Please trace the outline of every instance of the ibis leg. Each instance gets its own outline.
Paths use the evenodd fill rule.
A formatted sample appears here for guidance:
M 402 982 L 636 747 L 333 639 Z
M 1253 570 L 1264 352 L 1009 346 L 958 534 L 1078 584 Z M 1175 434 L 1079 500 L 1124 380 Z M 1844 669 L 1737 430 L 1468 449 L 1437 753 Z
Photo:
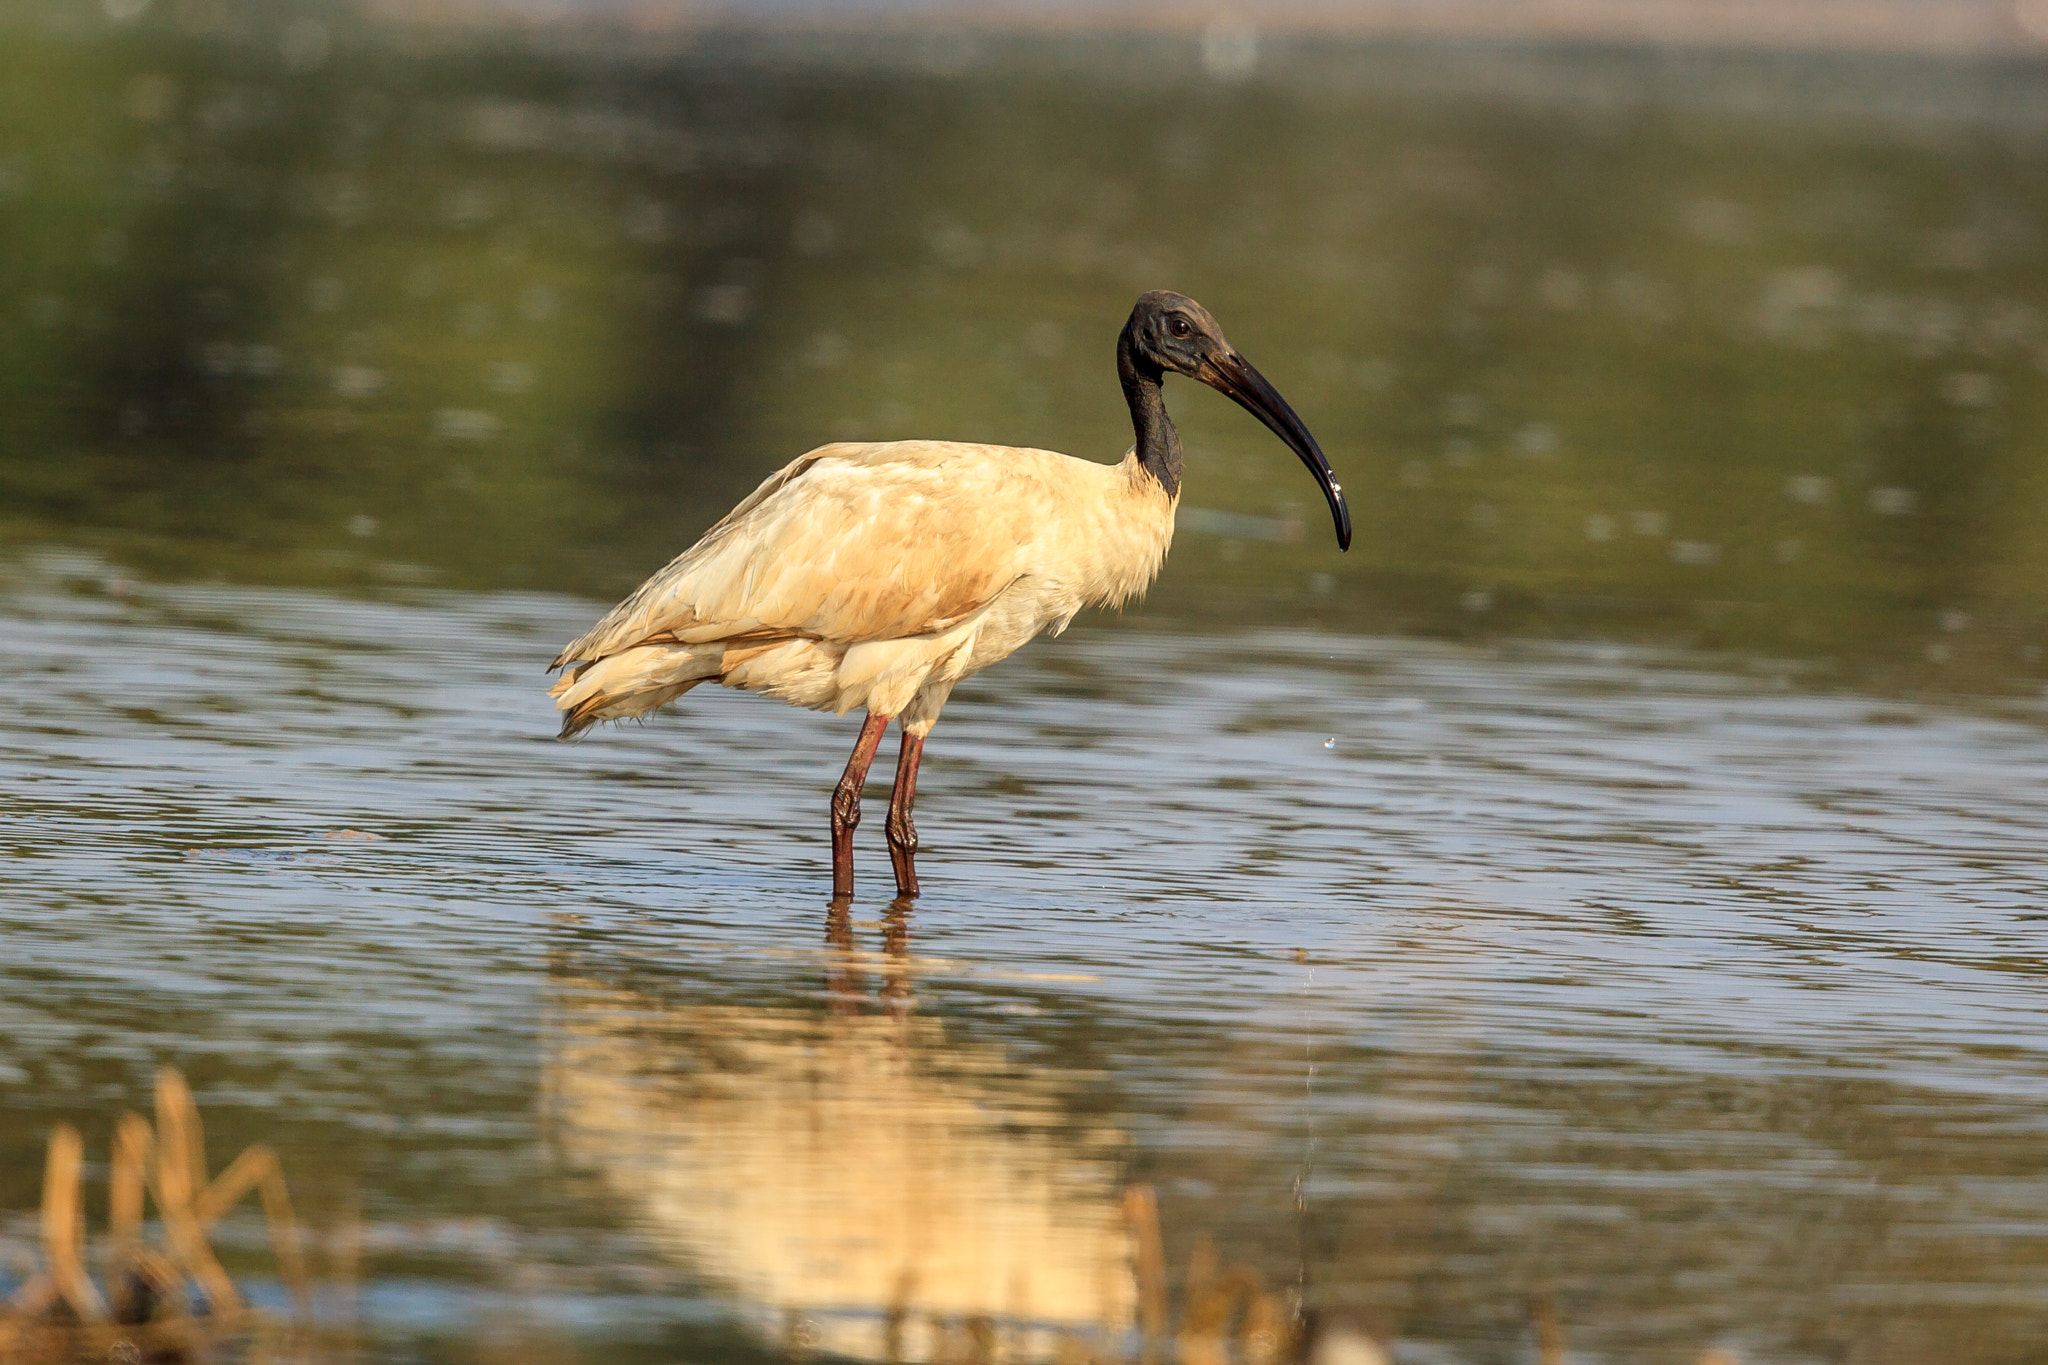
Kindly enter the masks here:
M 919 846 L 912 815 L 918 768 L 925 736 L 904 731 L 902 738 L 886 829 L 899 898 L 915 898 L 920 892 L 913 859 Z
M 891 717 L 869 713 L 832 799 L 831 806 L 831 827 L 833 850 L 833 895 L 834 899 L 852 896 L 853 887 L 852 835 L 860 820 L 861 797 L 872 762 Z

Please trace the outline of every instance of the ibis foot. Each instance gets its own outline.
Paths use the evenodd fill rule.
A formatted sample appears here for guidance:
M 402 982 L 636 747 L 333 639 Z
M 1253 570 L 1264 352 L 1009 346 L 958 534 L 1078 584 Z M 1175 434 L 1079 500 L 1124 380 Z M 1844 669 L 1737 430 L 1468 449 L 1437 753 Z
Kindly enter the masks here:
M 886 829 L 899 900 L 916 899 L 920 891 L 914 863 L 919 844 L 912 814 L 918 768 L 925 736 L 904 731 L 902 738 Z
M 869 770 L 891 716 L 870 713 L 867 717 L 841 779 L 835 790 L 830 807 L 833 854 L 833 899 L 851 898 L 853 892 L 852 836 L 861 819 L 861 798 Z

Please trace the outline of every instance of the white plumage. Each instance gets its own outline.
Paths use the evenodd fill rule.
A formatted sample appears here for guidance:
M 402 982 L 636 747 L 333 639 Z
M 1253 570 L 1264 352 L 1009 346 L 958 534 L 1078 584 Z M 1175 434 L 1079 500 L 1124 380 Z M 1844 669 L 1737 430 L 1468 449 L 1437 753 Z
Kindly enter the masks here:
M 1206 310 L 1180 295 L 1157 291 L 1141 296 L 1119 339 L 1116 361 L 1138 441 L 1121 463 L 1105 465 L 1035 449 L 925 440 L 822 446 L 779 470 L 707 533 L 558 655 L 551 667 L 566 669 L 552 689 L 567 738 L 600 721 L 645 716 L 709 681 L 814 709 L 869 713 L 832 803 L 835 898 L 852 894 L 851 838 L 869 765 L 888 721 L 897 720 L 904 736 L 887 830 L 899 896 L 917 894 L 911 809 L 922 745 L 955 685 L 1047 630 L 1060 631 L 1083 606 L 1119 606 L 1146 590 L 1159 571 L 1171 541 L 1183 460 L 1160 390 L 1167 371 L 1194 377 L 1240 402 L 1293 448 L 1325 488 L 1342 548 L 1350 539 L 1348 510 L 1326 460 L 1292 409 L 1225 340 Z
M 1142 592 L 1156 576 L 1171 541 L 1175 501 L 1131 456 L 1112 467 L 1040 450 L 933 441 L 821 446 L 777 472 L 697 542 L 559 655 L 554 667 L 581 660 L 552 688 L 568 735 L 596 722 L 645 715 L 708 680 L 813 709 L 843 713 L 855 707 L 898 718 L 906 732 L 927 734 L 957 681 L 1003 658 L 1048 627 L 1059 631 L 1083 606 L 1118 606 Z

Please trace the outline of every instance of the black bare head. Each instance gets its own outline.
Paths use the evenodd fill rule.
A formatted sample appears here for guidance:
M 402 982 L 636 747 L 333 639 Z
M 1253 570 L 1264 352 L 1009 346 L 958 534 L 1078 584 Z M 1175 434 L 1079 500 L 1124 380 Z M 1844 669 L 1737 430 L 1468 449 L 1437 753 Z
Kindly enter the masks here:
M 1171 492 L 1178 493 L 1181 460 L 1179 443 L 1160 396 L 1160 384 L 1167 371 L 1193 378 L 1228 396 L 1260 420 L 1296 453 L 1321 485 L 1330 506 L 1340 549 L 1348 549 L 1351 537 L 1350 516 L 1339 483 L 1311 433 L 1279 393 L 1228 343 L 1212 316 L 1193 299 L 1168 291 L 1150 291 L 1140 296 L 1118 341 L 1119 370 L 1137 429 L 1139 458 Z
M 1195 300 L 1170 291 L 1153 290 L 1139 296 L 1124 330 L 1124 337 L 1143 368 L 1195 377 L 1213 354 L 1230 352 L 1230 347 L 1212 316 Z

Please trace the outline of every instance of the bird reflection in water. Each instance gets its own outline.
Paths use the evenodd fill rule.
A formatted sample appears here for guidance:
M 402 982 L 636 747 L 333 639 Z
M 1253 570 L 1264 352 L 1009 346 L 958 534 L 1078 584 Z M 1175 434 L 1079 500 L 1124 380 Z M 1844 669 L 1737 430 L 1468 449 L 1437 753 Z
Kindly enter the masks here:
M 866 999 L 866 973 L 857 946 L 849 898 L 834 898 L 827 906 L 825 943 L 837 953 L 828 960 L 825 975 L 826 996 L 831 1013 L 842 1016 L 862 1014 Z M 912 1003 L 909 969 L 910 916 L 913 902 L 904 896 L 891 901 L 881 923 L 883 939 L 882 983 L 878 997 L 890 1018 L 907 1019 Z
M 624 975 L 585 964 L 554 979 L 544 1070 L 557 1144 L 566 1159 L 598 1175 L 665 1256 L 708 1282 L 766 1335 L 812 1351 L 878 1361 L 1044 1360 L 1117 1354 L 1136 1326 L 1138 1293 L 1117 1160 L 1126 1138 L 1111 1125 L 1075 1119 L 1062 1098 L 1089 1078 L 1013 1062 L 1000 1045 L 959 1038 L 916 1008 L 915 979 L 930 968 L 912 953 L 909 902 L 898 901 L 877 926 L 838 903 L 826 915 L 822 1012 L 789 990 L 733 992 L 715 1004 L 693 987 L 688 997 L 597 979 Z M 861 936 L 880 927 L 881 952 L 861 948 Z

